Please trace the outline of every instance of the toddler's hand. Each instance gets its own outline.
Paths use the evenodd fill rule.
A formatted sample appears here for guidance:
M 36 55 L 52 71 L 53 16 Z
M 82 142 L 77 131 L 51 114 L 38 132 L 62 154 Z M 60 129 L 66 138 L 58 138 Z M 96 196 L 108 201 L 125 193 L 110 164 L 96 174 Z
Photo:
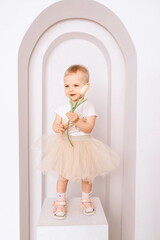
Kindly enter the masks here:
M 67 112 L 66 115 L 71 122 L 76 123 L 78 121 L 79 117 L 77 113 Z
M 68 126 L 68 122 L 63 125 L 65 130 L 66 130 Z
M 66 130 L 68 124 L 68 122 L 66 126 L 66 124 L 62 124 L 58 125 L 57 132 L 61 134 L 59 135 L 63 135 L 65 130 Z

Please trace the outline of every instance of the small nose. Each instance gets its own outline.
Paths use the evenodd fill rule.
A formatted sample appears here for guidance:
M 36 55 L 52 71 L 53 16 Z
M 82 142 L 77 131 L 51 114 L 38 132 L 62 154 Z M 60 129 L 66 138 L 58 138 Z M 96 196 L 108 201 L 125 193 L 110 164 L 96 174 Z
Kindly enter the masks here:
M 69 91 L 73 91 L 73 86 L 70 86 L 69 89 Z

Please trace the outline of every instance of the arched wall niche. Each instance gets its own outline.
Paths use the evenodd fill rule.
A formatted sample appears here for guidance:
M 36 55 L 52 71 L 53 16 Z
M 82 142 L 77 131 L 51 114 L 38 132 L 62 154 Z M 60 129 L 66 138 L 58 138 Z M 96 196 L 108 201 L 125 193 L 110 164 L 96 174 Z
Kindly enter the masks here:
M 124 118 L 125 130 L 123 136 L 124 140 L 123 149 L 123 184 L 122 189 L 123 193 L 122 197 L 121 234 L 118 239 L 129 240 L 134 239 L 135 198 L 135 172 L 136 150 L 136 54 L 134 46 L 128 33 L 123 24 L 115 14 L 105 6 L 94 1 L 90 0 L 69 0 L 58 2 L 50 6 L 41 13 L 32 24 L 23 38 L 19 51 L 18 67 L 19 87 L 19 138 L 20 146 L 19 150 L 20 180 L 20 220 L 21 224 L 20 229 L 21 240 L 32 240 L 32 237 L 30 233 L 30 213 L 32 206 L 30 203 L 30 177 L 29 154 L 29 66 L 32 54 L 41 37 L 52 27 L 60 22 L 75 19 L 81 19 L 91 21 L 99 25 L 112 35 L 119 47 L 124 58 L 125 66 L 125 85 Z M 73 32 L 73 38 L 79 35 Z M 41 188 L 42 179 L 40 179 L 41 182 L 39 186 Z M 110 240 L 115 238 L 111 236 Z
M 108 80 L 109 78 L 108 85 L 109 90 L 111 87 L 111 81 L 110 83 L 111 75 L 111 70 L 110 72 L 111 66 L 111 60 L 106 48 L 103 43 L 99 39 L 92 35 L 88 33 L 80 32 L 76 31 L 74 32 L 68 32 L 64 34 L 62 34 L 58 37 L 54 39 L 51 44 L 50 44 L 46 50 L 43 58 L 42 65 L 44 66 L 48 60 L 50 54 L 62 43 L 66 41 L 76 39 L 80 39 L 88 41 L 94 44 L 101 52 L 108 66 Z M 107 107 L 109 112 L 110 112 L 110 98 L 109 96 Z M 110 119 L 107 123 L 108 132 L 109 132 L 110 126 Z M 107 143 L 109 144 L 111 141 L 110 137 L 111 137 L 109 133 Z M 45 79 L 41 80 L 44 81 L 45 81 Z M 71 24 L 73 23 L 68 23 Z M 64 24 L 63 22 L 62 24 Z M 45 70 L 45 67 L 44 68 Z

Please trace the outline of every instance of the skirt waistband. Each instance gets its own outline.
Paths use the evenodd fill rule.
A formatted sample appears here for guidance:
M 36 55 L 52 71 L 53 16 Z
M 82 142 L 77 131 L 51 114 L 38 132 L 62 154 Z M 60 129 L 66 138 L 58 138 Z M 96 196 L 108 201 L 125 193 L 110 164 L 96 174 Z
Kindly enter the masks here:
M 69 135 L 70 140 L 73 141 L 86 141 L 91 139 L 91 135 L 85 135 L 77 136 Z M 63 139 L 67 139 L 68 141 L 68 139 L 67 135 L 62 136 L 65 138 Z

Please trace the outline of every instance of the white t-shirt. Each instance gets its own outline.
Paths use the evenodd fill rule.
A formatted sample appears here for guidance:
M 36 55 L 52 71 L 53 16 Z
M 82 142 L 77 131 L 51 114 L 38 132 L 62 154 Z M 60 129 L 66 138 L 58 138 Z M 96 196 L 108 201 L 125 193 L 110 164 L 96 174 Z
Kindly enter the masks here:
M 75 110 L 74 112 L 78 114 L 80 118 L 84 118 L 84 119 L 89 116 L 99 116 L 96 113 L 94 106 L 87 100 L 88 101 L 86 101 L 78 106 Z M 61 117 L 62 117 L 62 124 L 67 123 L 69 119 L 67 118 L 66 113 L 70 111 L 70 106 L 69 102 L 64 104 L 62 104 L 53 111 L 57 114 Z M 88 135 L 90 134 L 88 133 L 86 133 L 80 130 L 77 126 L 70 122 L 69 133 L 69 135 L 75 136 Z

